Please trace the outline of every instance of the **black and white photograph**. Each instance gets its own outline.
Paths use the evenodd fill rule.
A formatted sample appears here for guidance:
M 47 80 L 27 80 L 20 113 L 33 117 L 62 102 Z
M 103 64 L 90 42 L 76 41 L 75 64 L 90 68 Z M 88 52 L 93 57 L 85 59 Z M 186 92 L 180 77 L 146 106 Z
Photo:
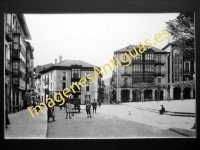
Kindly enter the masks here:
M 20 13 L 4 12 L 4 19 L 4 88 L 4 107 L 5 111 L 4 118 L 4 139 L 114 139 L 179 138 L 196 138 L 196 77 L 195 32 L 195 12 L 137 13 Z

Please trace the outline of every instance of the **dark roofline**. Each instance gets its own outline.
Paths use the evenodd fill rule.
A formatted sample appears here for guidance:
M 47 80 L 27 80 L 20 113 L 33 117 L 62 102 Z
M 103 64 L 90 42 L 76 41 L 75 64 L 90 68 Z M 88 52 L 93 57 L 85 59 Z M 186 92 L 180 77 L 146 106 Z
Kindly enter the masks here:
M 44 74 L 42 73 L 46 73 L 52 70 L 60 70 L 61 69 L 66 70 L 70 70 L 73 68 L 70 66 L 51 66 L 43 70 L 39 71 L 39 73 Z M 82 65 L 82 70 L 84 70 L 93 71 L 95 66 L 93 67 L 83 67 Z M 102 69 L 100 67 L 96 67 L 100 70 Z
M 114 54 L 119 53 L 123 53 L 127 51 L 122 51 L 124 50 L 122 49 L 127 49 L 128 52 L 129 49 L 130 51 L 129 46 L 131 46 L 136 47 L 137 48 L 136 49 L 140 49 L 138 48 L 137 47 L 137 45 L 130 45 L 126 47 L 120 49 L 116 51 L 114 51 Z M 156 53 L 170 53 L 165 51 L 161 52 L 156 52 L 156 48 L 157 49 L 161 51 L 163 50 L 152 46 L 151 48 L 146 47 L 150 45 L 144 45 L 146 49 L 147 48 L 149 50 L 151 50 L 155 52 Z
M 175 44 L 173 43 L 168 43 L 167 45 L 162 48 L 162 50 L 166 49 L 168 46 L 173 45 Z

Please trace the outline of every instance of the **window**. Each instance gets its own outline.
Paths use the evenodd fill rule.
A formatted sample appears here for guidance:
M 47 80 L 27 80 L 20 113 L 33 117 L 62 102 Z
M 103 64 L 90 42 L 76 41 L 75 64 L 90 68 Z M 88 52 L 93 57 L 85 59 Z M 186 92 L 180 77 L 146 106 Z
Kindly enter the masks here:
M 154 65 L 145 65 L 145 71 L 148 72 L 154 72 Z
M 158 83 L 161 83 L 161 78 L 158 78 Z
M 125 55 L 123 55 L 123 60 L 126 61 L 127 60 Z
M 154 60 L 154 54 L 152 53 L 146 53 L 145 56 L 145 60 Z
M 89 91 L 89 84 L 86 88 L 86 91 Z
M 128 70 L 128 66 L 124 66 L 124 72 L 126 72 L 127 74 Z
M 186 62 L 185 65 L 185 72 L 189 72 L 190 71 L 189 68 L 190 70 L 189 66 L 189 62 Z
M 86 80 L 89 81 L 89 78 L 88 80 L 87 75 L 90 73 L 86 73 Z
M 80 78 L 81 69 L 72 69 L 72 78 Z
M 66 87 L 66 83 L 64 81 L 63 83 L 63 89 L 67 88 Z
M 13 69 L 19 69 L 19 67 L 18 62 L 13 62 Z
M 174 81 L 177 82 L 181 82 L 183 77 L 181 76 L 183 76 L 182 73 L 175 73 L 174 76 Z
M 161 62 L 161 55 L 158 55 L 157 58 L 158 58 L 158 62 Z
M 150 83 L 154 82 L 154 77 L 152 76 L 145 76 L 145 81 L 146 83 Z
M 143 70 L 143 65 L 139 64 L 141 65 L 133 65 L 133 72 L 142 72 Z
M 53 90 L 52 87 L 52 82 L 51 85 L 51 90 Z
M 124 77 L 124 84 L 126 87 L 127 83 L 127 78 L 128 80 L 127 76 L 125 79 Z
M 66 72 L 63 72 L 63 80 L 66 80 Z
M 19 84 L 19 79 L 17 78 L 13 78 L 13 84 Z

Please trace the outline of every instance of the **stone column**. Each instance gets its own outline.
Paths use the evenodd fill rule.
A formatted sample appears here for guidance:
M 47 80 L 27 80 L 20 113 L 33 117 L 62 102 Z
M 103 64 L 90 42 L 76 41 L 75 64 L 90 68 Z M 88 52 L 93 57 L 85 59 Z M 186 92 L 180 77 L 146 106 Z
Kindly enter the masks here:
M 183 96 L 183 90 L 181 90 L 181 99 L 182 101 L 184 97 Z
M 144 91 L 141 91 L 141 102 L 144 102 Z
M 152 92 L 152 98 L 154 102 L 155 100 L 155 89 L 153 89 Z
M 190 92 L 190 98 L 193 99 L 194 97 L 193 93 L 193 89 L 191 89 Z
M 132 90 L 130 90 L 130 98 L 129 102 L 133 101 L 132 100 Z
M 174 92 L 173 87 L 170 87 L 170 100 L 173 100 L 174 98 Z
M 117 101 L 121 101 L 121 89 L 117 88 Z
M 23 91 L 19 92 L 19 100 L 18 98 L 19 104 L 19 108 L 22 108 L 21 107 L 21 102 L 22 96 L 22 92 Z M 20 110 L 21 109 L 19 109 L 19 110 Z

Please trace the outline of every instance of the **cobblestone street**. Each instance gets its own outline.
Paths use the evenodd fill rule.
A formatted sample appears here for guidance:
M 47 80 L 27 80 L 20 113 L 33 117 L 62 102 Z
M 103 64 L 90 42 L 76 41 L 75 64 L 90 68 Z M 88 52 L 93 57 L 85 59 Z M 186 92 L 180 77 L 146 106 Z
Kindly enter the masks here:
M 56 121 L 48 123 L 47 136 L 47 138 L 127 138 L 150 137 L 171 137 L 169 138 L 178 137 L 185 137 L 181 135 L 171 131 L 170 130 L 162 129 L 132 121 L 125 119 L 120 118 L 116 116 L 110 115 L 103 113 L 102 114 L 100 110 L 105 106 L 109 107 L 106 105 L 104 105 L 100 107 L 102 108 L 97 107 L 97 114 L 92 114 L 92 118 L 88 118 L 84 109 L 81 109 L 81 113 L 76 112 L 72 118 L 73 119 L 65 119 L 66 115 L 65 111 L 63 108 L 61 111 L 59 107 L 55 107 Z

